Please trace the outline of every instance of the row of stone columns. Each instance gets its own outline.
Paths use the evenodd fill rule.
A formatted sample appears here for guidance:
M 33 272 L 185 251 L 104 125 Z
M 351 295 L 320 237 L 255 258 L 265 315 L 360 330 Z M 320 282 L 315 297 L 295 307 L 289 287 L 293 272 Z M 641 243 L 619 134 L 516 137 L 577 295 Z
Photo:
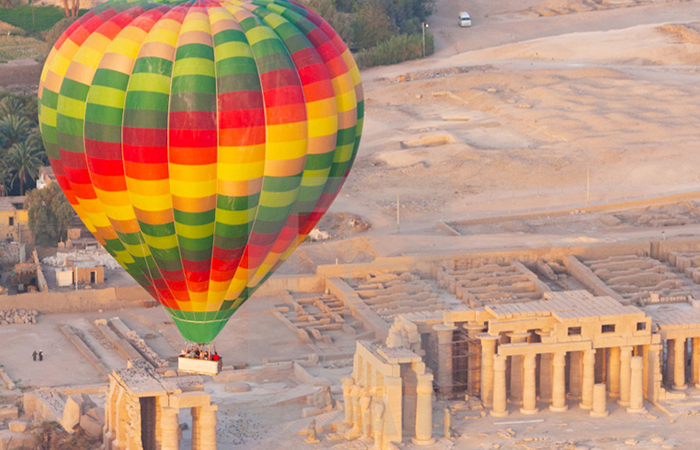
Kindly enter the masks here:
M 686 338 L 677 338 L 673 339 L 667 339 L 666 380 L 674 390 L 682 390 L 687 388 L 687 382 L 686 353 L 687 343 Z M 692 376 L 691 380 L 695 387 L 700 388 L 700 337 L 693 337 L 691 340 L 691 360 L 689 369 Z
M 619 349 L 619 404 L 628 407 L 627 411 L 633 413 L 643 412 L 644 389 L 643 376 L 643 357 L 632 357 L 632 347 L 626 346 Z M 506 375 L 507 357 L 503 355 L 493 354 L 490 361 L 482 365 L 483 374 L 482 385 L 489 389 L 483 389 L 484 402 L 492 405 L 492 415 L 498 417 L 507 416 L 507 379 Z M 581 371 L 581 400 L 579 407 L 583 409 L 596 410 L 594 416 L 601 417 L 600 402 L 600 388 L 596 388 L 595 373 L 596 349 L 590 349 L 583 352 Z M 536 354 L 519 355 L 522 360 L 522 406 L 519 411 L 524 414 L 537 414 Z M 566 401 L 566 352 L 562 351 L 552 354 L 551 389 L 551 401 L 550 410 L 558 412 L 565 411 L 568 407 Z M 491 344 L 487 343 L 483 348 L 485 361 L 491 351 Z M 611 370 L 617 373 L 618 366 L 613 364 Z M 603 385 L 603 401 L 606 397 L 605 385 Z M 482 342 L 491 342 L 485 338 L 482 338 Z M 514 365 L 517 360 L 511 356 Z M 492 377 L 486 378 L 491 373 Z

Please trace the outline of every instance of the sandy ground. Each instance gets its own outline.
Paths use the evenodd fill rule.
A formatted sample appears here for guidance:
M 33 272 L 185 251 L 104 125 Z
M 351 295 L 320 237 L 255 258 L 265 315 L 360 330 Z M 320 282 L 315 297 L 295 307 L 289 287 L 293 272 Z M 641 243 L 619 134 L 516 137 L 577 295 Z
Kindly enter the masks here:
M 395 224 L 397 194 L 400 199 L 403 231 L 418 230 L 437 220 L 463 220 L 495 212 L 512 213 L 547 207 L 585 205 L 587 184 L 591 203 L 696 189 L 700 184 L 696 169 L 698 154 L 690 151 L 698 143 L 697 66 L 700 52 L 697 25 L 688 19 L 700 11 L 700 2 L 603 2 L 594 10 L 538 17 L 530 9 L 542 6 L 536 1 L 477 1 L 469 3 L 475 26 L 467 29 L 456 26 L 456 11 L 468 8 L 459 2 L 438 1 L 438 13 L 429 23 L 437 38 L 437 53 L 426 60 L 367 70 L 363 74 L 367 99 L 367 118 L 360 154 L 346 187 L 332 210 L 350 211 L 367 217 L 375 233 L 389 232 Z

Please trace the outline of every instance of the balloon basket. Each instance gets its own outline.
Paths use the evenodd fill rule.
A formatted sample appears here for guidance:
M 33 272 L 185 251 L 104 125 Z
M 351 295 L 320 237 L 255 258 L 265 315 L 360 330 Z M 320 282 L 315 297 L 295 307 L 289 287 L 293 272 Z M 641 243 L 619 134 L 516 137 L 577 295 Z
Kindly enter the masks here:
M 178 359 L 178 371 L 196 374 L 213 376 L 218 374 L 222 369 L 222 360 L 220 359 L 217 361 L 208 360 L 192 358 L 180 356 Z

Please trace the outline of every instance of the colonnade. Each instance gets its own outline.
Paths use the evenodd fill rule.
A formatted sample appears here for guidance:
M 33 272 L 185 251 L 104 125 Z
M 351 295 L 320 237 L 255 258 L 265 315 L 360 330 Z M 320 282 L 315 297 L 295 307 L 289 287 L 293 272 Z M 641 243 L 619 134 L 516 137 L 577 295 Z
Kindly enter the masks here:
M 524 347 L 522 354 L 498 354 L 496 347 L 497 337 L 483 333 L 479 335 L 482 342 L 482 399 L 486 405 L 492 407 L 491 416 L 502 417 L 508 414 L 508 403 L 521 405 L 520 412 L 524 414 L 536 414 L 538 410 L 537 367 L 537 355 L 534 348 Z M 607 380 L 610 384 L 610 397 L 619 396 L 618 403 L 630 412 L 643 412 L 644 388 L 644 369 L 643 358 L 639 356 L 633 357 L 633 349 L 630 345 L 611 349 L 609 359 L 610 375 Z M 540 354 L 540 391 L 544 390 L 548 393 L 545 398 L 539 395 L 539 401 L 548 401 L 550 410 L 558 412 L 567 410 L 567 350 L 562 350 L 547 354 Z M 581 352 L 569 352 L 571 361 L 580 362 L 576 367 L 569 367 L 569 398 L 580 398 L 579 408 L 590 410 L 594 408 L 594 388 L 596 384 L 596 349 L 588 349 Z M 513 391 L 513 373 L 519 374 L 520 383 L 516 384 L 517 390 Z M 508 377 L 508 363 L 510 363 L 510 381 Z M 509 380 L 511 384 L 510 394 L 507 389 Z M 551 366 L 544 369 L 542 363 Z M 573 396 L 571 391 L 581 394 Z M 577 389 L 571 389 L 578 383 Z
M 700 337 L 674 337 L 666 340 L 666 368 L 665 379 L 670 388 L 677 390 L 685 390 L 688 386 L 687 381 L 690 380 L 696 388 L 700 388 Z M 688 360 L 687 353 L 688 349 L 690 353 L 690 361 L 687 365 Z

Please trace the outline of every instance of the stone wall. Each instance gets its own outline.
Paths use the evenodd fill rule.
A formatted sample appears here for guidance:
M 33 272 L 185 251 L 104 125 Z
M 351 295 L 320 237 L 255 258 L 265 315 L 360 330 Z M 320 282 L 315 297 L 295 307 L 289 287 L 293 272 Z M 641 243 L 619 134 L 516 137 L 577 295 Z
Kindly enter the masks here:
M 17 295 L 0 297 L 0 310 L 7 310 L 15 308 L 34 310 L 44 313 L 67 313 L 88 312 L 100 310 L 110 310 L 143 306 L 144 302 L 150 298 L 149 294 L 140 286 L 128 287 L 82 290 L 67 292 L 26 293 Z

